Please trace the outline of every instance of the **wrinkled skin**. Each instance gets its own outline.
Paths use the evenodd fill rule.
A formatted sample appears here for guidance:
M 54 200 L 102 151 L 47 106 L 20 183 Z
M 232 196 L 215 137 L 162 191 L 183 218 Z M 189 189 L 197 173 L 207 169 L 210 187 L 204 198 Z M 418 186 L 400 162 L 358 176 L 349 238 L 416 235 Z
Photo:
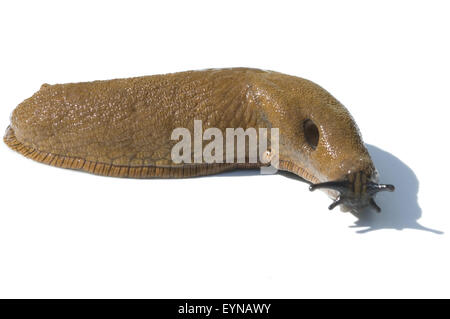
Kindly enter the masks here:
M 279 128 L 280 136 L 279 169 L 293 172 L 312 184 L 311 189 L 326 188 L 330 196 L 337 199 L 334 206 L 344 204 L 351 209 L 358 209 L 369 204 L 378 209 L 372 198 L 379 190 L 393 190 L 393 187 L 384 187 L 377 184 L 377 173 L 356 125 L 346 108 L 321 87 L 307 80 L 275 72 L 243 68 L 228 69 L 215 69 L 115 80 L 52 85 L 45 84 L 30 98 L 21 103 L 13 112 L 10 125 L 4 139 L 10 147 L 35 160 L 56 166 L 85 170 L 100 175 L 128 177 L 186 177 L 213 174 L 230 169 L 258 167 L 263 164 L 174 164 L 171 159 L 171 150 L 176 142 L 171 140 L 171 133 L 175 128 L 186 127 L 192 132 L 194 120 L 203 120 L 203 128 L 216 127 L 225 132 L 225 128 Z M 331 181 L 338 184 L 321 184 Z

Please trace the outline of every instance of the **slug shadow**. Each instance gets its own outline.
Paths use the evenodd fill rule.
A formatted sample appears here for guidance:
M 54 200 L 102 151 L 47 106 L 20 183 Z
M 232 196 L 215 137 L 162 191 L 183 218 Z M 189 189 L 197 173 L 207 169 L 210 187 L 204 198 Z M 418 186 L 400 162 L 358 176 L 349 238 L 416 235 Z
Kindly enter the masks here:
M 370 144 L 365 144 L 368 150 L 376 167 L 380 174 L 380 183 L 394 184 L 396 188 L 393 193 L 386 192 L 382 192 L 377 195 L 376 201 L 382 209 L 381 213 L 377 213 L 371 209 L 365 210 L 357 214 L 352 214 L 358 219 L 350 228 L 359 228 L 356 232 L 361 234 L 382 229 L 394 229 L 398 230 L 409 229 L 413 229 L 431 232 L 437 234 L 444 234 L 441 231 L 423 226 L 418 221 L 422 215 L 422 211 L 418 203 L 418 198 L 419 182 L 415 174 L 408 166 L 395 156 Z M 278 174 L 302 182 L 310 183 L 295 174 L 283 171 L 278 171 Z M 257 170 L 252 173 L 258 173 Z
M 394 184 L 396 188 L 393 193 L 385 192 L 379 193 L 376 198 L 376 202 L 382 209 L 381 213 L 377 213 L 373 210 L 369 209 L 363 211 L 357 214 L 353 214 L 357 219 L 354 224 L 349 228 L 359 228 L 356 232 L 361 234 L 382 229 L 394 229 L 398 230 L 409 229 L 413 229 L 431 232 L 437 234 L 443 234 L 443 232 L 423 226 L 418 221 L 423 213 L 419 205 L 417 196 L 419 187 L 419 182 L 415 174 L 408 166 L 395 156 L 379 148 L 369 144 L 365 144 L 380 175 L 380 183 Z M 262 176 L 259 169 L 244 169 L 225 172 L 215 176 L 227 177 L 248 176 Z M 298 181 L 310 184 L 309 182 L 294 174 L 283 171 L 278 171 L 278 174 Z M 336 207 L 335 211 L 340 211 Z
M 355 228 L 367 227 L 364 229 L 358 230 L 357 233 L 365 233 L 381 229 L 394 229 L 398 230 L 409 229 L 413 229 L 431 232 L 437 234 L 443 234 L 443 232 L 423 226 L 417 222 L 423 213 L 419 205 L 417 196 L 419 187 L 419 182 L 413 171 L 404 163 L 395 156 L 372 145 L 365 144 L 380 174 L 380 182 L 394 184 L 396 188 L 393 193 L 382 192 L 377 195 L 376 201 L 383 210 L 379 214 L 371 210 L 363 211 L 358 214 L 353 214 L 359 219 L 350 227 Z

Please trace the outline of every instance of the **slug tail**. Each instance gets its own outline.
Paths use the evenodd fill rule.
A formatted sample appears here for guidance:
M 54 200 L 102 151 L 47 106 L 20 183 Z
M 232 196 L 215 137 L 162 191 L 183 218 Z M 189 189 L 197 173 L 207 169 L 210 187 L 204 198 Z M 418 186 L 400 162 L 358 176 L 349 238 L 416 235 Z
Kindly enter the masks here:
M 6 145 L 24 156 L 38 162 L 61 168 L 79 170 L 98 175 L 105 176 L 143 179 L 148 178 L 184 178 L 211 175 L 235 169 L 250 169 L 259 168 L 260 164 L 211 164 L 189 165 L 178 167 L 137 166 L 126 166 L 116 165 L 85 160 L 84 159 L 71 157 L 43 152 L 26 145 L 18 140 L 12 128 L 9 125 L 3 138 Z

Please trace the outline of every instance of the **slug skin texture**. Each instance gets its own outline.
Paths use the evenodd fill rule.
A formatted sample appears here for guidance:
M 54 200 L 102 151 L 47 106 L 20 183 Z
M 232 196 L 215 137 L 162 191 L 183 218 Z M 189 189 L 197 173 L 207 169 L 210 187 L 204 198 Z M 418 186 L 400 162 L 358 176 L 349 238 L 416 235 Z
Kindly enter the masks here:
M 176 178 L 215 174 L 232 169 L 261 167 L 264 163 L 174 163 L 171 158 L 171 149 L 178 141 L 171 139 L 172 131 L 177 128 L 186 128 L 193 132 L 194 120 L 202 120 L 203 129 L 217 128 L 224 132 L 228 128 L 279 128 L 279 169 L 294 173 L 311 183 L 311 189 L 326 188 L 332 197 L 351 208 L 372 205 L 375 188 L 379 189 L 376 170 L 355 123 L 346 108 L 324 89 L 308 80 L 276 72 L 245 68 L 214 69 L 101 81 L 50 85 L 44 84 L 35 94 L 18 105 L 11 115 L 11 123 L 4 137 L 5 144 L 23 155 L 40 162 L 59 167 L 83 170 L 94 174 L 120 177 L 149 178 L 153 177 Z

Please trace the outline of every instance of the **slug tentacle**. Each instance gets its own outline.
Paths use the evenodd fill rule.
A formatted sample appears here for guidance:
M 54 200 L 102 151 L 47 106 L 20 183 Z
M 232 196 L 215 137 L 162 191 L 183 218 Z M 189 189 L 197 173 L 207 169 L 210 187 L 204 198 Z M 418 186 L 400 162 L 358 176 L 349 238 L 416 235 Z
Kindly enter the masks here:
M 320 183 L 316 184 L 312 184 L 309 186 L 309 190 L 312 191 L 316 190 L 317 189 L 323 188 L 332 189 L 341 192 L 350 186 L 348 181 L 331 181 L 329 182 Z
M 347 206 L 356 211 L 365 206 L 370 206 L 380 213 L 381 209 L 376 203 L 373 198 L 378 192 L 387 191 L 393 192 L 395 189 L 394 185 L 386 184 L 379 184 L 372 181 L 362 172 L 358 172 L 353 174 L 349 174 L 345 180 L 324 182 L 310 185 L 308 190 L 313 191 L 321 188 L 330 189 L 339 192 L 339 194 L 332 204 L 329 207 L 330 210 L 341 204 L 347 205 Z
M 378 213 L 381 212 L 381 208 L 377 205 L 373 198 L 370 198 L 369 201 L 370 204 Z
M 341 196 L 338 196 L 334 202 L 330 205 L 329 205 L 328 209 L 331 210 L 332 210 L 337 206 L 343 203 L 343 198 L 342 200 Z
M 383 191 L 387 191 L 392 192 L 395 190 L 395 186 L 390 184 L 379 184 L 371 182 L 369 182 L 367 186 L 367 191 L 372 194 L 374 194 Z

